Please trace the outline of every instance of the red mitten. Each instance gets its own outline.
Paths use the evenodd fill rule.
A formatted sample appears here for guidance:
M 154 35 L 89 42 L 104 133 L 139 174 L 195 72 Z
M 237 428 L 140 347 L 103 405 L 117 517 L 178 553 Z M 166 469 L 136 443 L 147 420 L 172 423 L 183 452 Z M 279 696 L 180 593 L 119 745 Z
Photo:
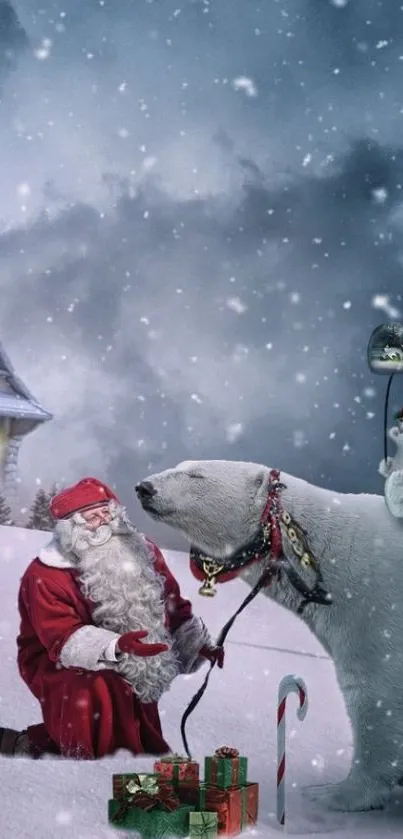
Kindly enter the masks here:
M 211 647 L 203 646 L 199 652 L 199 656 L 200 655 L 208 660 L 213 663 L 217 663 L 218 667 L 222 670 L 224 663 L 224 656 L 225 654 L 223 646 L 215 646 Z
M 120 636 L 116 644 L 116 648 L 118 652 L 137 655 L 137 656 L 144 657 L 154 656 L 166 651 L 169 649 L 168 645 L 162 643 L 148 644 L 143 643 L 140 639 L 144 638 L 148 635 L 148 631 L 141 630 L 128 632 Z

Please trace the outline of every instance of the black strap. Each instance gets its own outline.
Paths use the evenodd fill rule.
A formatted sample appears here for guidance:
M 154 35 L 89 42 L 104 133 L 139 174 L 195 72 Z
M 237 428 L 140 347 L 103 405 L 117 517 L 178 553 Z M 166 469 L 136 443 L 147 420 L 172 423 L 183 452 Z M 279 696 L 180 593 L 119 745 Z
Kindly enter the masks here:
M 388 408 L 390 391 L 392 382 L 393 381 L 394 373 L 392 373 L 389 378 L 386 391 L 384 407 L 384 426 L 383 430 L 384 438 L 384 451 L 385 467 L 387 460 L 387 432 L 388 412 Z
M 223 646 L 228 634 L 234 623 L 237 617 L 253 600 L 263 587 L 269 583 L 274 575 L 276 575 L 281 567 L 283 567 L 283 560 L 273 560 L 263 572 L 254 587 L 246 597 L 237 610 L 227 622 L 220 632 L 216 642 L 216 646 Z M 187 721 L 203 696 L 208 685 L 211 672 L 216 663 L 212 661 L 203 682 L 198 690 L 189 703 L 183 714 L 181 721 L 180 728 L 183 745 L 187 756 L 191 761 L 191 754 L 189 748 L 185 730 Z

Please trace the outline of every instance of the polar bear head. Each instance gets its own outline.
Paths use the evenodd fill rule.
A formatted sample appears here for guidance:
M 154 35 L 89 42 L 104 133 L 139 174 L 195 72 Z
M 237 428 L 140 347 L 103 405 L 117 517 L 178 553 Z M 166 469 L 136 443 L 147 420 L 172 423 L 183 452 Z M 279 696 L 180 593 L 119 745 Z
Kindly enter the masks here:
M 136 492 L 144 510 L 153 517 L 180 531 L 192 543 L 211 557 L 224 559 L 252 540 L 258 531 L 262 512 L 267 499 L 270 476 L 270 468 L 253 463 L 221 460 L 184 461 L 174 468 L 152 475 L 137 485 Z

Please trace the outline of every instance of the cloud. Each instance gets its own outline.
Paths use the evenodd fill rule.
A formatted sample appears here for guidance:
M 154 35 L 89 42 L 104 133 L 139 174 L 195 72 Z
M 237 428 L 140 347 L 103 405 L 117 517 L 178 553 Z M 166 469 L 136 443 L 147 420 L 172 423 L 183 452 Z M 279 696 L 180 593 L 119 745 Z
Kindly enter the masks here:
M 402 118 L 394 98 L 399 71 L 398 50 L 375 3 L 348 3 L 343 7 L 294 0 L 286 10 L 274 3 L 259 11 L 240 3 L 186 3 L 179 12 L 172 2 L 89 7 L 43 1 L 40 15 L 22 0 L 17 11 L 32 44 L 5 85 L 0 140 L 5 153 L 0 201 L 1 338 L 21 377 L 57 418 L 25 441 L 19 461 L 26 492 L 39 476 L 45 483 L 92 473 L 116 482 L 129 504 L 134 504 L 132 484 L 151 469 L 165 467 L 185 457 L 222 456 L 265 461 L 340 489 L 380 489 L 376 469 L 380 458 L 383 385 L 367 372 L 365 354 L 369 334 L 384 316 L 372 302 L 386 295 L 389 308 L 401 306 L 402 215 L 401 210 L 402 152 L 397 129 Z M 239 79 L 253 80 L 253 97 L 233 88 Z M 373 26 L 364 47 L 358 38 L 371 11 Z M 382 79 L 382 98 L 373 74 Z

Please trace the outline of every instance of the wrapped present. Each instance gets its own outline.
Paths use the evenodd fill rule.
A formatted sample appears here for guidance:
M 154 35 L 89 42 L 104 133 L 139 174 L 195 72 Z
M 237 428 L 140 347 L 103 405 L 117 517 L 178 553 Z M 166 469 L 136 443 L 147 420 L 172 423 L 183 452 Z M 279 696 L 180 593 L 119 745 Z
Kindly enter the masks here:
M 174 786 L 176 795 L 177 795 L 181 803 L 186 804 L 192 804 L 197 805 L 199 801 L 200 793 L 200 782 L 190 782 L 181 782 Z
M 218 835 L 235 836 L 247 827 L 256 824 L 258 815 L 258 805 L 259 785 L 254 783 L 248 783 L 244 786 L 225 790 L 205 784 L 200 785 L 199 805 L 197 809 L 202 812 L 208 811 L 217 813 L 218 821 Z
M 126 785 L 125 789 L 128 793 L 117 799 L 110 799 L 109 804 L 109 821 L 116 827 L 121 827 L 127 829 L 134 829 L 145 839 L 161 839 L 166 836 L 186 836 L 188 832 L 189 815 L 195 808 L 189 805 L 181 805 L 171 786 L 163 783 L 160 787 L 154 775 L 136 774 Z
M 216 839 L 218 835 L 218 816 L 216 812 L 198 812 L 190 813 L 189 818 L 189 839 Z
M 109 801 L 109 822 L 116 828 L 121 828 L 127 831 L 134 830 L 144 839 L 163 839 L 174 836 L 186 838 L 189 834 L 189 816 L 194 810 L 193 806 L 180 805 L 174 810 L 165 810 L 155 805 L 153 809 L 145 809 L 133 803 L 132 799 L 127 799 L 123 802 L 113 799 Z M 126 809 L 122 812 L 122 804 L 126 804 Z
M 167 782 L 176 785 L 183 782 L 199 782 L 199 765 L 196 761 L 190 760 L 186 757 L 175 754 L 158 759 L 154 764 L 154 773 L 156 773 L 160 782 Z
M 246 757 L 240 756 L 238 750 L 227 746 L 223 746 L 216 750 L 213 756 L 205 758 L 204 773 L 204 781 L 210 785 L 217 786 L 223 789 L 228 789 L 232 787 L 242 786 L 247 783 L 247 769 L 248 761 Z
M 141 788 L 147 792 L 151 793 L 158 790 L 158 777 L 156 774 L 146 773 L 132 773 L 124 774 L 113 774 L 113 798 L 120 800 L 120 799 L 128 797 Z

